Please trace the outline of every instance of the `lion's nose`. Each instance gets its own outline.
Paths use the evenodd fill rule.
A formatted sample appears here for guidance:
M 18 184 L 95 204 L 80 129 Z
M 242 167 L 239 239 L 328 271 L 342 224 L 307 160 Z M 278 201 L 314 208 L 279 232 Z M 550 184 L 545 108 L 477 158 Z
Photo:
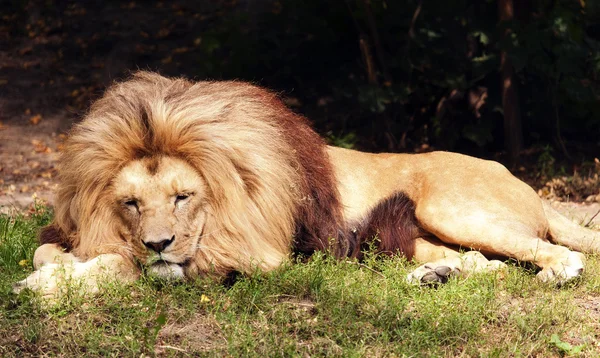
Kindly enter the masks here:
M 174 240 L 176 236 L 172 235 L 171 239 L 164 239 L 156 242 L 150 241 L 144 241 L 144 245 L 150 249 L 158 253 L 165 250 Z

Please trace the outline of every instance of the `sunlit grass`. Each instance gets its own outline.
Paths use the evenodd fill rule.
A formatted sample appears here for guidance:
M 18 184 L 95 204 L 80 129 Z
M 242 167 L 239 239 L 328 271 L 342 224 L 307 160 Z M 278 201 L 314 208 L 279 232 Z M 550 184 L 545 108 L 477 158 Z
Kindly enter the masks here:
M 404 279 L 415 265 L 402 259 L 368 255 L 364 262 L 337 260 L 320 253 L 301 263 L 291 263 L 273 272 L 242 277 L 230 287 L 205 279 L 176 284 L 146 277 L 131 285 L 107 284 L 99 295 L 85 298 L 73 291 L 53 306 L 40 305 L 33 293 L 25 292 L 18 296 L 11 293 L 11 284 L 30 273 L 37 229 L 49 221 L 50 213 L 38 212 L 29 218 L 0 216 L 0 357 L 48 356 L 199 356 L 395 356 L 551 356 L 581 354 L 591 356 L 600 355 L 600 283 L 598 258 L 590 257 L 586 275 L 578 282 L 559 288 L 537 282 L 534 272 L 512 265 L 504 272 L 476 275 L 466 279 L 454 279 L 438 288 L 409 286 Z

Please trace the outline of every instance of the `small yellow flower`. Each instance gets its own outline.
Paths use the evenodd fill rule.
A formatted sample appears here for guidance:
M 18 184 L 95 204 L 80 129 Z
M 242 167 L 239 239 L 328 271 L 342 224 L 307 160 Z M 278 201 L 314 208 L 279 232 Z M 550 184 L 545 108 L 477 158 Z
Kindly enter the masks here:
M 20 260 L 18 264 L 20 265 L 18 266 L 24 267 L 28 265 L 29 263 L 29 261 L 25 259 L 21 260 Z
M 200 298 L 200 302 L 203 303 L 207 303 L 211 301 L 206 295 L 202 294 Z

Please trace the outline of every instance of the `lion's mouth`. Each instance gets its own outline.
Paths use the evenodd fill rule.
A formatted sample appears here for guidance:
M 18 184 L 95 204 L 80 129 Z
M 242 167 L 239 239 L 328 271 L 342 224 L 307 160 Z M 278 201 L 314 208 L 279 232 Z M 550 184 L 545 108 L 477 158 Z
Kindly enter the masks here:
M 190 258 L 185 257 L 181 257 L 167 253 L 149 253 L 145 260 L 143 265 L 149 268 L 171 267 L 177 271 L 186 269 L 190 262 Z
M 151 264 L 147 265 L 147 272 L 152 276 L 160 277 L 166 279 L 183 279 L 185 276 L 185 268 L 182 263 L 175 263 L 160 259 L 155 261 Z
M 149 265 L 177 265 L 181 267 L 185 267 L 188 263 L 189 260 L 182 262 L 181 263 L 169 261 L 163 259 L 159 259 L 154 261 Z
M 177 262 L 168 260 L 158 255 L 154 255 L 156 256 L 149 257 L 146 261 L 146 266 L 150 266 L 169 265 L 175 265 L 179 266 L 183 268 L 187 266 L 191 260 L 187 259 L 181 262 Z
M 151 263 L 151 265 L 159 265 L 164 264 L 168 265 L 173 264 L 178 264 L 163 259 L 159 259 Z

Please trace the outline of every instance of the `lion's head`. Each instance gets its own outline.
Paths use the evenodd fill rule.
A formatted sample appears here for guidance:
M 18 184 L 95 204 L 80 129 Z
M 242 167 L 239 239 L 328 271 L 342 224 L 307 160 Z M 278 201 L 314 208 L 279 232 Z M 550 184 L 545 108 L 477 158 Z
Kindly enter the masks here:
M 193 167 L 185 161 L 176 157 L 162 156 L 155 156 L 133 161 L 122 168 L 113 181 L 111 194 L 115 199 L 114 213 L 121 218 L 123 226 L 123 235 L 128 237 L 128 241 L 140 251 L 136 257 L 148 257 L 146 263 L 152 263 L 150 269 L 161 276 L 184 276 L 183 267 L 194 258 L 198 249 L 200 235 L 205 224 L 208 207 L 207 189 L 203 179 Z
M 240 82 L 192 82 L 182 79 L 169 79 L 156 74 L 140 72 L 127 81 L 113 85 L 92 107 L 82 122 L 75 126 L 66 144 L 59 166 L 59 185 L 56 202 L 54 227 L 64 236 L 76 255 L 85 259 L 104 253 L 117 253 L 146 262 L 160 256 L 160 261 L 154 263 L 153 270 L 178 275 L 191 275 L 201 272 L 222 274 L 233 270 L 249 272 L 256 267 L 267 269 L 275 267 L 290 254 L 295 234 L 316 235 L 320 233 L 313 222 L 329 220 L 336 212 L 319 203 L 336 204 L 330 169 L 323 153 L 323 143 L 302 118 L 291 113 L 274 94 L 249 84 Z M 335 220 L 331 221 L 331 231 L 337 230 Z

